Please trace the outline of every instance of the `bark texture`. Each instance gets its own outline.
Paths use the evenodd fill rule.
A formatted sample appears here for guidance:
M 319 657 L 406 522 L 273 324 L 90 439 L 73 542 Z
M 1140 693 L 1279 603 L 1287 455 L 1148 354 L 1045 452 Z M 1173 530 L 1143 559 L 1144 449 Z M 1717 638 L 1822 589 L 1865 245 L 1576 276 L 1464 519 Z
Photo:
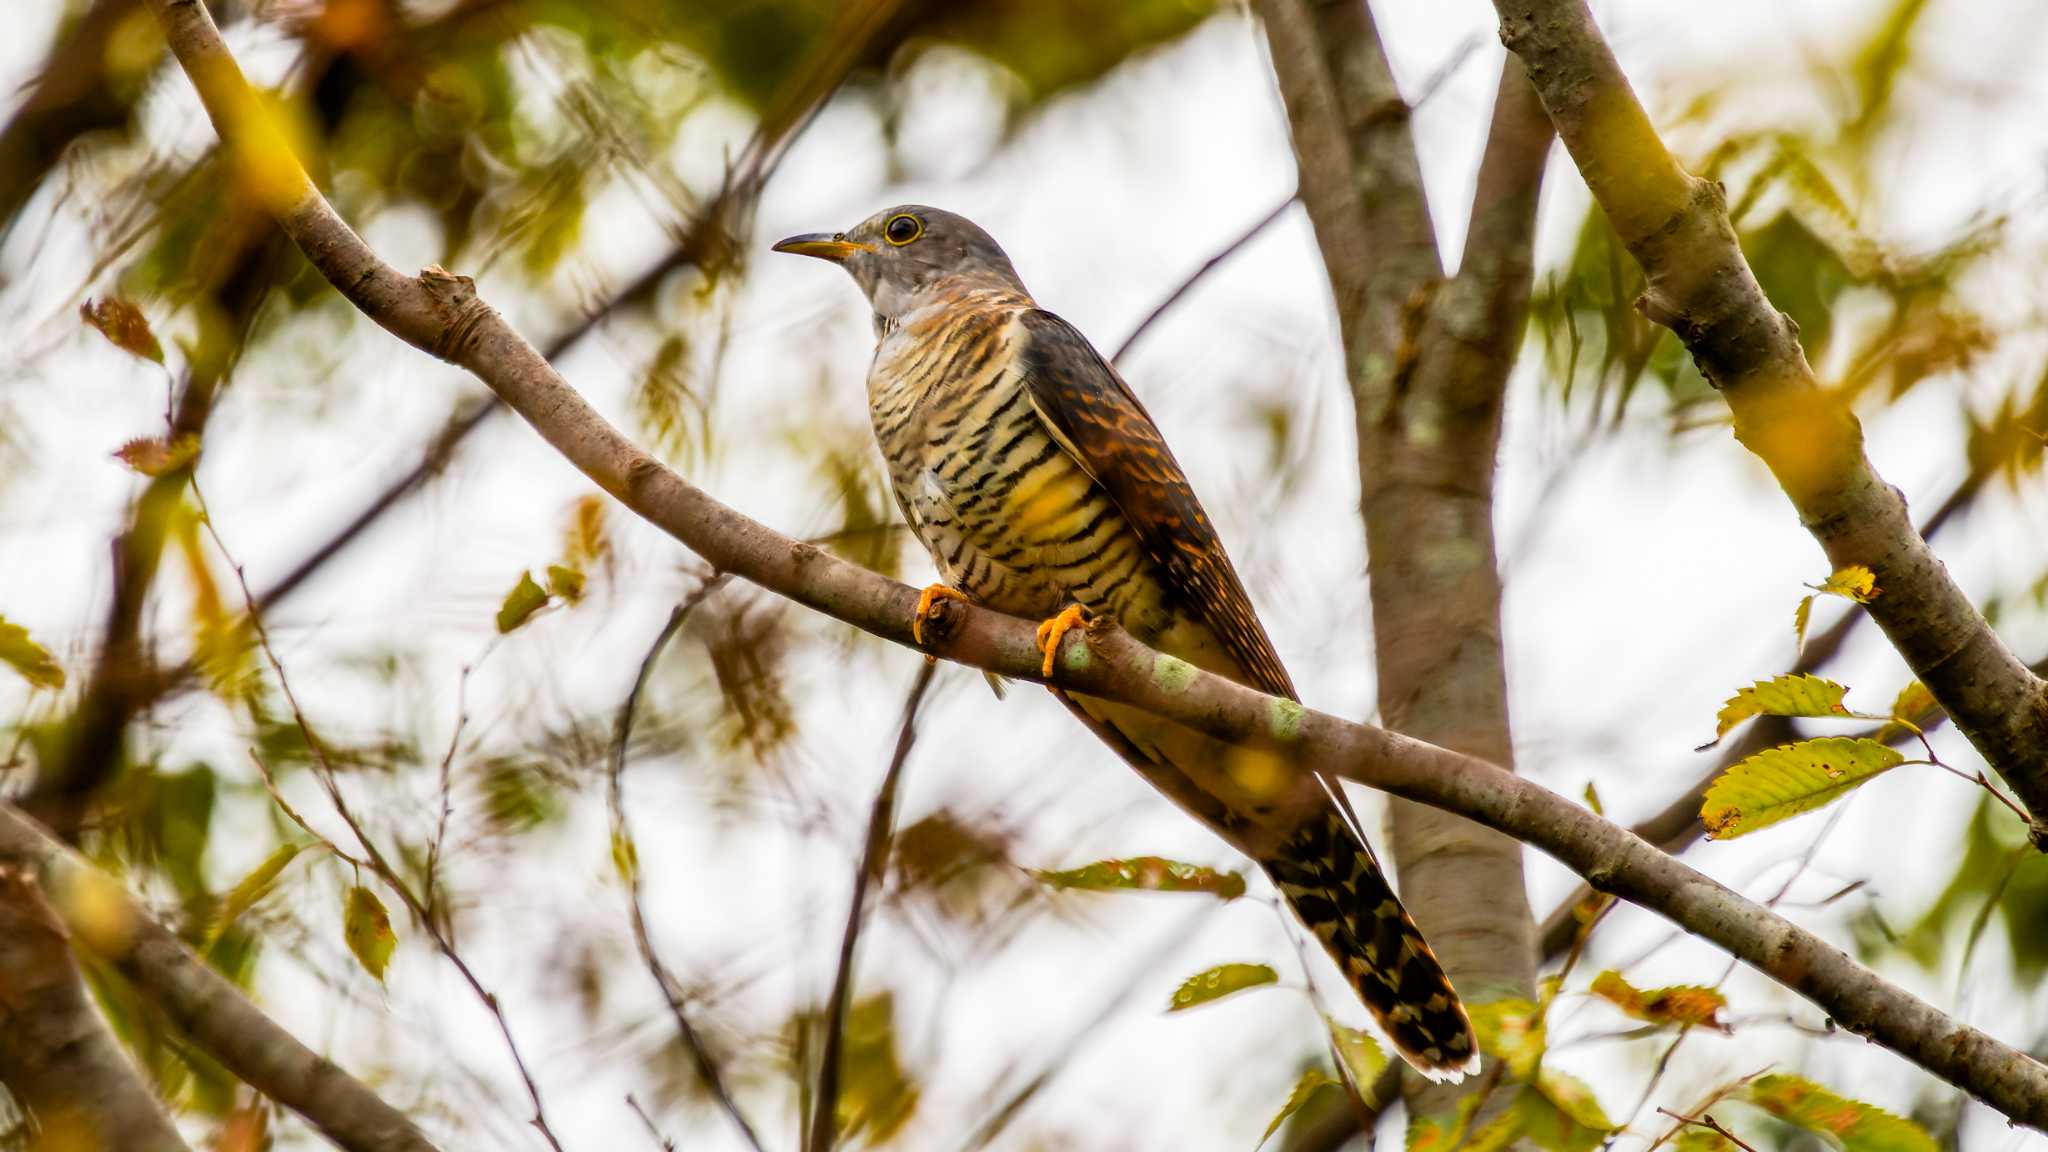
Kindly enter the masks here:
M 1523 63 L 1575 164 L 1647 278 L 1637 309 L 1677 334 L 1731 408 L 1736 438 L 1767 465 L 1835 569 L 1860 564 L 1874 572 L 1879 593 L 1867 610 L 1961 731 L 2031 812 L 2034 845 L 2048 851 L 2048 685 L 2005 647 L 1915 529 L 1901 494 L 1881 479 L 1864 452 L 1861 426 L 1841 394 L 1820 385 L 1804 355 L 1794 323 L 1770 304 L 1746 263 L 1727 215 L 1723 186 L 1688 174 L 1662 144 L 1583 0 L 1496 0 L 1503 42 Z
M 193 955 L 171 931 L 154 920 L 113 881 L 14 808 L 0 804 L 0 858 L 34 875 L 80 946 L 102 958 L 148 998 L 198 1046 L 259 1092 L 300 1115 L 335 1145 L 351 1152 L 434 1152 L 434 1147 L 410 1121 L 333 1063 L 307 1049 L 254 1006 L 239 990 Z M 115 1141 L 107 1148 L 159 1147 Z M 0 947 L 11 935 L 0 923 Z
M 1655 910 L 1813 1000 L 1838 1023 L 1899 1052 L 2022 1124 L 2048 1126 L 2048 1067 L 1883 981 L 1825 942 L 1568 800 L 1475 757 L 1269 697 L 1150 650 L 1112 628 L 1067 640 L 1049 680 L 1065 689 L 1132 705 L 1233 742 L 1275 750 L 1294 770 L 1283 794 L 1306 812 L 1325 802 L 1314 773 L 1339 774 L 1405 798 L 1452 810 L 1551 854 L 1605 891 Z M 595 411 L 460 278 L 434 268 L 410 278 L 379 261 L 301 173 L 274 206 L 283 227 L 333 286 L 377 323 L 416 346 L 473 371 L 574 465 L 633 511 L 695 550 L 715 567 L 899 644 L 913 646 L 910 625 L 918 591 L 778 534 L 714 500 L 632 444 Z M 245 115 L 247 85 L 199 0 L 152 0 L 173 51 L 199 91 L 216 128 L 231 143 L 262 144 L 263 121 Z M 1021 680 L 1045 682 L 1032 623 L 946 600 L 925 631 L 931 653 Z
M 135 1152 L 187 1152 L 187 1147 L 132 1062 L 101 1020 L 88 994 L 70 947 L 69 936 L 31 872 L 0 865 L 0 1080 L 29 1108 L 42 1135 L 38 1146 L 119 1149 Z

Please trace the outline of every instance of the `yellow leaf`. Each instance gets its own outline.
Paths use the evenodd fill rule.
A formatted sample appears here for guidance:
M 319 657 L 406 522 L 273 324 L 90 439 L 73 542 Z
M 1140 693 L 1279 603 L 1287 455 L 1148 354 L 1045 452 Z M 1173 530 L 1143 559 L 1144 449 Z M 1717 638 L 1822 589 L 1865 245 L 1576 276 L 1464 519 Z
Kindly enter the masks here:
M 89 298 L 80 305 L 81 318 L 117 347 L 138 357 L 162 365 L 164 361 L 163 351 L 146 318 L 139 308 L 127 300 L 112 297 L 96 301 Z
M 1637 989 L 1616 971 L 1608 969 L 1596 977 L 1590 987 L 1590 991 L 1614 1004 L 1630 1017 L 1653 1023 L 1708 1027 L 1725 1031 L 1725 1026 L 1718 1017 L 1718 1012 L 1727 1005 L 1725 999 L 1718 991 L 1705 987 L 1686 985 L 1649 989 Z
M 345 940 L 351 952 L 368 973 L 381 982 L 396 943 L 396 938 L 384 905 L 378 897 L 368 889 L 358 885 L 350 888 L 345 895 L 344 916 Z
M 1871 1105 L 1839 1096 L 1820 1085 L 1796 1076 L 1775 1074 L 1758 1078 L 1745 1087 L 1742 1098 L 1783 1121 L 1829 1137 L 1847 1152 L 1937 1152 L 1938 1144 L 1917 1124 Z
M 1810 621 L 1811 610 L 1816 597 L 1808 594 L 1800 600 L 1795 611 L 1795 625 L 1796 651 L 1803 651 L 1804 642 Z
M 1547 1036 L 1543 1014 L 1535 1003 L 1519 997 L 1466 1004 L 1481 1051 L 1502 1061 L 1513 1078 L 1525 1081 L 1533 1075 L 1547 1047 Z
M 1841 684 L 1810 675 L 1787 674 L 1743 688 L 1725 702 L 1718 714 L 1715 740 L 1700 746 L 1701 750 L 1713 746 L 1744 721 L 1758 715 L 1813 717 L 1854 715 L 1841 703 L 1848 689 Z
M 561 565 L 550 565 L 547 569 L 547 591 L 549 595 L 573 603 L 580 600 L 585 590 L 585 577 L 582 571 Z
M 1866 567 L 1859 565 L 1851 565 L 1836 571 L 1819 585 L 1807 585 L 1820 593 L 1842 597 L 1860 604 L 1866 604 L 1879 595 L 1881 590 L 1876 585 L 1874 573 Z
M 1613 1125 L 1587 1085 L 1573 1077 L 1545 1069 L 1517 1097 L 1512 1111 L 1520 1117 L 1519 1131 L 1522 1136 L 1547 1152 L 1592 1152 L 1613 1130 Z
M 1757 753 L 1724 772 L 1707 790 L 1700 816 L 1711 839 L 1730 839 L 1824 806 L 1905 760 L 1902 754 L 1871 739 L 1828 737 L 1787 745 Z
M 537 611 L 548 603 L 548 594 L 533 579 L 530 572 L 523 572 L 519 581 L 506 596 L 496 616 L 496 626 L 499 634 L 508 634 L 521 626 Z
M 1255 1149 L 1263 1147 L 1280 1128 L 1286 1120 L 1305 1105 L 1319 1091 L 1339 1084 L 1320 1068 L 1311 1068 L 1297 1081 L 1281 1109 L 1272 1119 Z
M 1900 690 L 1891 708 L 1889 721 L 1875 738 L 1882 742 L 1887 742 L 1901 732 L 1918 733 L 1941 714 L 1941 707 L 1925 684 L 1915 679 Z
M 605 497 L 592 494 L 580 498 L 572 505 L 564 532 L 564 560 L 567 567 L 586 570 L 609 557 L 611 549 L 607 526 Z
M 1605 817 L 1604 805 L 1593 782 L 1589 781 L 1586 785 L 1584 791 L 1584 798 L 1588 807 L 1593 813 Z
M 1067 870 L 1033 872 L 1038 880 L 1054 888 L 1092 890 L 1130 889 L 1209 893 L 1226 900 L 1234 899 L 1244 894 L 1245 884 L 1242 875 L 1153 856 L 1106 860 Z
M 1278 978 L 1273 968 L 1263 964 L 1231 963 L 1217 966 L 1190 977 L 1172 994 L 1168 1012 L 1181 1011 L 1217 1000 L 1247 989 L 1276 983 Z
M 26 629 L 7 621 L 4 616 L 0 616 L 0 662 L 10 666 L 33 686 L 39 688 L 62 689 L 65 683 L 65 672 L 50 652 L 32 639 Z

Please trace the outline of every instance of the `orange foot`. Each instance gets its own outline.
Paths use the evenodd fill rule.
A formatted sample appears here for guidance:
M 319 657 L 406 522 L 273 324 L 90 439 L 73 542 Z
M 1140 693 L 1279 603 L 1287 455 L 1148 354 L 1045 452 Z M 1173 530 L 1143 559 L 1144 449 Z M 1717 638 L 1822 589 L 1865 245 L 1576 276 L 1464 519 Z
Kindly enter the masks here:
M 922 630 L 925 623 L 930 617 L 936 601 L 943 599 L 957 600 L 966 603 L 971 603 L 970 597 L 945 584 L 933 584 L 924 588 L 919 597 L 913 616 L 913 635 L 915 642 L 921 646 L 924 642 Z
M 1085 627 L 1088 620 L 1085 610 L 1078 604 L 1070 604 L 1057 615 L 1040 623 L 1036 633 L 1036 644 L 1043 653 L 1042 675 L 1052 677 L 1056 657 L 1061 643 L 1067 632 L 1077 627 Z

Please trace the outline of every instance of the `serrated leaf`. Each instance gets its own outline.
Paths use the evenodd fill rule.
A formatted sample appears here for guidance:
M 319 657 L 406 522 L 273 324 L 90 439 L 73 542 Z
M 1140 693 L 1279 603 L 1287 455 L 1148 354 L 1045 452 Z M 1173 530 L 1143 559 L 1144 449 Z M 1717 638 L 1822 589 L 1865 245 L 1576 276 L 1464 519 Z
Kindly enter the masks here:
M 497 631 L 501 634 L 508 634 L 520 627 L 537 611 L 548 603 L 548 594 L 533 579 L 530 571 L 523 572 L 519 581 L 504 599 L 496 617 Z
M 1829 737 L 1809 740 L 1760 752 L 1733 766 L 1714 781 L 1705 794 L 1700 816 L 1710 838 L 1726 840 L 1824 806 L 1904 761 L 1904 755 L 1872 739 Z
M 1714 740 L 1700 746 L 1701 750 L 1711 747 L 1744 721 L 1758 715 L 1805 717 L 1846 716 L 1853 715 L 1842 702 L 1848 688 L 1838 683 L 1807 674 L 1787 674 L 1740 689 L 1724 703 L 1717 715 L 1717 726 Z
M 1279 1112 L 1272 1119 L 1255 1149 L 1262 1148 L 1289 1118 L 1303 1107 L 1317 1092 L 1330 1087 L 1338 1086 L 1338 1082 L 1319 1068 L 1311 1068 L 1297 1081 Z
M 396 943 L 396 938 L 385 907 L 379 898 L 367 888 L 357 885 L 347 889 L 344 906 L 344 930 L 347 946 L 358 961 L 371 976 L 381 982 Z
M 111 454 L 134 472 L 153 478 L 190 465 L 199 455 L 200 442 L 196 436 L 185 435 L 172 439 L 146 437 L 131 439 Z
M 4 616 L 0 616 L 0 662 L 10 666 L 33 686 L 39 688 L 62 689 L 65 683 L 65 673 L 52 654 L 32 639 L 26 629 L 7 621 Z
M 1706 1027 L 1724 1031 L 1726 1027 L 1718 1017 L 1719 1011 L 1726 1007 L 1725 996 L 1713 989 L 1699 986 L 1685 985 L 1639 990 L 1614 970 L 1606 970 L 1591 982 L 1590 991 L 1620 1008 L 1628 1016 L 1651 1023 Z
M 1808 595 L 1800 600 L 1795 611 L 1795 634 L 1797 651 L 1803 651 L 1804 642 L 1810 621 L 1811 612 L 1816 596 Z
M 1881 591 L 1876 585 L 1874 573 L 1866 567 L 1859 565 L 1850 565 L 1836 571 L 1819 585 L 1807 585 L 1819 593 L 1837 596 L 1865 605 L 1877 597 Z
M 282 872 L 301 851 L 301 844 L 287 843 L 278 848 L 233 887 L 223 898 L 208 929 L 205 943 L 208 949 L 243 914 L 271 891 Z
M 1188 978 L 1173 994 L 1167 1011 L 1177 1012 L 1215 1001 L 1247 989 L 1277 983 L 1278 977 L 1274 969 L 1265 964 L 1227 963 L 1209 969 Z
M 1743 1090 L 1742 1098 L 1783 1121 L 1833 1139 L 1847 1152 L 1938 1152 L 1938 1144 L 1917 1124 L 1869 1104 L 1839 1096 L 1825 1087 L 1797 1076 L 1773 1073 L 1756 1079 Z
M 117 347 L 134 355 L 161 365 L 165 362 L 162 347 L 141 310 L 129 301 L 111 297 L 97 301 L 89 298 L 80 305 L 81 318 Z
M 1373 1036 L 1361 1030 L 1344 1026 L 1326 1018 L 1333 1045 L 1340 1059 L 1340 1067 L 1355 1093 L 1371 1107 L 1382 1102 L 1371 1100 L 1370 1089 L 1389 1062 L 1388 1056 Z
M 1244 895 L 1245 882 L 1241 874 L 1233 871 L 1220 872 L 1214 869 L 1153 856 L 1141 856 L 1100 861 L 1072 869 L 1053 871 L 1033 871 L 1038 881 L 1058 889 L 1107 890 L 1125 889 L 1209 893 L 1227 901 Z
M 549 595 L 573 603 L 580 600 L 584 592 L 586 582 L 584 572 L 561 565 L 550 565 L 547 569 L 547 591 Z
M 1520 1117 L 1519 1131 L 1522 1136 L 1548 1152 L 1587 1152 L 1600 1145 L 1614 1128 L 1589 1086 L 1571 1076 L 1545 1069 L 1518 1095 L 1512 1111 Z
M 1468 1003 L 1467 1008 L 1481 1052 L 1502 1061 L 1513 1078 L 1524 1081 L 1533 1076 L 1548 1044 L 1544 1019 L 1536 1004 L 1517 996 L 1490 1001 Z

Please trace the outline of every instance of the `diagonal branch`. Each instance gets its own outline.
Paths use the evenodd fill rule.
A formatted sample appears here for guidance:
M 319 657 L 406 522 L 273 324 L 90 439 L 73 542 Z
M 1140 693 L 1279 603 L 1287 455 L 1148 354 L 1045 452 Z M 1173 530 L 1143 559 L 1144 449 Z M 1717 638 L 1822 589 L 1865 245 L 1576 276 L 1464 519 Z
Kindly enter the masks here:
M 917 735 L 917 717 L 924 698 L 935 676 L 936 661 L 922 661 L 905 702 L 893 754 L 871 808 L 862 854 L 857 863 L 851 899 L 826 1012 L 823 1042 L 812 1121 L 805 1147 L 806 1152 L 830 1152 L 835 1145 L 845 1015 L 851 996 L 856 949 L 863 922 L 868 887 L 887 865 L 901 775 Z
M 113 966 L 132 986 L 145 995 L 200 1048 L 257 1091 L 297 1113 L 326 1138 L 349 1152 L 435 1152 L 435 1146 L 405 1117 L 335 1065 L 305 1047 L 253 1005 L 242 992 L 196 957 L 173 932 L 150 917 L 118 884 L 11 806 L 0 805 L 0 857 L 16 860 L 35 872 L 43 890 L 59 895 L 56 904 L 81 946 Z
M 186 1152 L 187 1147 L 139 1072 L 102 1021 L 88 995 L 64 925 L 46 898 L 33 870 L 0 865 L 0 1080 L 26 1104 L 41 1131 L 41 1147 L 115 1148 L 151 1152 Z
M 1271 749 L 1292 771 L 1272 799 L 1276 815 L 1317 811 L 1326 800 L 1315 774 L 1332 773 L 1468 817 L 1549 853 L 1608 893 L 1652 909 L 1811 999 L 1841 1026 L 1881 1043 L 1997 1108 L 2015 1122 L 2048 1128 L 2048 1067 L 1880 979 L 1834 947 L 1569 801 L 1486 761 L 1270 697 L 1151 650 L 1106 626 L 1063 647 L 1050 681 L 1069 690 L 1133 706 L 1234 743 Z M 410 278 L 383 264 L 294 166 L 295 180 L 274 206 L 285 230 L 328 281 L 376 322 L 411 344 L 474 371 L 561 454 L 631 510 L 683 542 L 715 567 L 908 648 L 917 591 L 777 533 L 718 502 L 642 451 L 601 417 L 461 279 L 437 268 Z M 249 116 L 250 90 L 199 0 L 152 0 L 173 50 L 224 138 L 274 158 L 291 154 L 263 120 Z M 1044 682 L 1033 623 L 946 600 L 925 631 L 933 654 L 1021 680 Z
M 1865 454 L 1860 426 L 1842 393 L 1820 386 L 1799 343 L 1795 324 L 1771 305 L 1746 263 L 1727 215 L 1723 186 L 1688 174 L 1664 147 L 1582 0 L 1496 0 L 1503 41 L 1522 61 L 1593 195 L 1646 275 L 1647 287 L 1636 307 L 1677 334 L 1731 408 L 1736 438 L 1766 463 L 1835 569 L 1859 564 L 1873 571 L 1880 591 L 1867 610 L 1963 733 L 2034 814 L 2032 836 L 2037 847 L 2048 850 L 2048 686 L 2006 648 L 1913 527 L 1901 495 L 1882 480 Z

